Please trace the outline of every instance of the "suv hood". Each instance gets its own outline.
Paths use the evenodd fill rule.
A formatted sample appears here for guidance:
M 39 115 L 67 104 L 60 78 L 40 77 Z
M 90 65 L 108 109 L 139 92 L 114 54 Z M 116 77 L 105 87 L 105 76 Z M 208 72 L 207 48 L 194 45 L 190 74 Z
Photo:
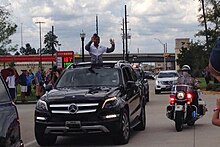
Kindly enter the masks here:
M 79 101 L 81 102 L 85 100 L 88 102 L 88 100 L 95 101 L 102 99 L 108 96 L 113 95 L 115 96 L 115 93 L 118 93 L 119 89 L 118 87 L 109 87 L 111 88 L 103 87 L 105 88 L 95 87 L 97 88 L 81 89 L 76 89 L 60 90 L 54 89 L 49 92 L 46 94 L 45 95 L 47 100 L 50 101 L 74 101 Z

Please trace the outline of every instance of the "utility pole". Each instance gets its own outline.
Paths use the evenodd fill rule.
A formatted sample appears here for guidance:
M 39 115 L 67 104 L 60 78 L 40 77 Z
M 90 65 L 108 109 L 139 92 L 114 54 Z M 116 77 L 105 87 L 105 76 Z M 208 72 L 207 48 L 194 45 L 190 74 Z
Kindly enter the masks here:
M 126 61 L 130 62 L 129 61 L 128 48 L 128 39 L 127 26 L 127 15 L 126 4 L 125 6 L 125 24 L 124 22 L 125 26 L 125 42 L 126 56 Z
M 122 36 L 123 50 L 123 60 L 125 60 L 125 44 L 124 40 L 125 38 L 124 25 L 124 17 L 122 20 Z
M 46 22 L 38 21 L 40 22 L 36 22 L 34 23 L 39 24 L 39 30 L 40 42 L 40 46 L 39 53 L 40 57 L 39 66 L 42 67 L 42 63 L 41 52 L 42 48 L 41 39 L 41 24 L 45 23 Z
M 54 39 L 53 41 L 54 31 L 54 26 L 52 26 L 52 33 L 51 40 L 52 54 L 53 57 L 55 50 L 54 45 L 54 41 L 53 43 Z M 52 68 L 54 65 L 52 60 L 52 62 Z
M 205 29 L 206 40 L 206 44 L 207 50 L 209 49 L 208 36 L 207 32 L 208 34 L 207 27 L 207 22 L 205 12 L 204 0 L 201 0 L 202 4 L 203 15 L 204 19 Z
M 21 49 L 23 46 L 23 35 L 22 32 L 23 34 L 22 30 L 23 32 L 22 27 L 23 23 L 21 23 Z
M 98 15 L 96 15 L 96 33 L 98 36 Z

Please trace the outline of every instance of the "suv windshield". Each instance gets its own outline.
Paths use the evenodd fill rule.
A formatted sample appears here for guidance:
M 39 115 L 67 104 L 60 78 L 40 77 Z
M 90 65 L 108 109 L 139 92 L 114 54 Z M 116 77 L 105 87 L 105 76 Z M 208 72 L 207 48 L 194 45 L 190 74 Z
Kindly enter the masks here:
M 178 74 L 174 72 L 170 72 L 162 73 L 163 72 L 159 73 L 158 78 L 165 78 L 178 77 Z
M 62 76 L 58 82 L 56 86 L 58 88 L 69 88 L 86 87 L 90 87 L 109 86 L 118 86 L 119 84 L 119 71 L 118 69 L 108 68 L 85 68 L 81 69 L 77 69 L 66 71 Z

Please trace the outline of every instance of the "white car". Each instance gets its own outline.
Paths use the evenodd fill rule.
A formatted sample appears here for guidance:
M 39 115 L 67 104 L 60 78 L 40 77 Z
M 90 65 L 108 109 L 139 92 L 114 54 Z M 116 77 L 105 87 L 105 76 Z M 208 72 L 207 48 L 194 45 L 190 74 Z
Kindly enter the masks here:
M 178 72 L 175 70 L 169 70 L 165 71 L 160 71 L 157 76 L 156 78 L 155 85 L 155 94 L 160 94 L 162 90 L 163 91 L 171 91 L 172 85 L 177 82 L 177 80 L 179 76 Z

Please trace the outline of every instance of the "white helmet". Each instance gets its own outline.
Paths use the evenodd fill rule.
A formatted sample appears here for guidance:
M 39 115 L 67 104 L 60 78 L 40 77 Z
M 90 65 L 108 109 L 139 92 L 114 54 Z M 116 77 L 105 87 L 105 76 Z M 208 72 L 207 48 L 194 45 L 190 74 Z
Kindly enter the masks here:
M 181 69 L 181 71 L 191 71 L 191 69 L 189 65 L 183 65 Z

